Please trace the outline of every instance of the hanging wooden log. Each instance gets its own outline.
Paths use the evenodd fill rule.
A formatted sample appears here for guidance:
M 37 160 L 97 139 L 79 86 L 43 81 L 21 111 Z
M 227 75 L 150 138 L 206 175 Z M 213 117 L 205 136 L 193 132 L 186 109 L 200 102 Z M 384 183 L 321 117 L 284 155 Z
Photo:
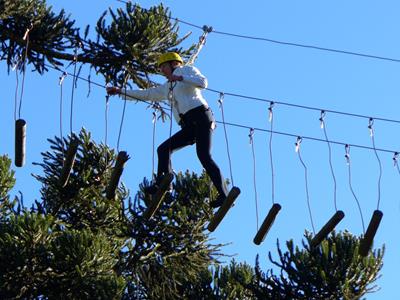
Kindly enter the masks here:
M 277 215 L 281 208 L 280 204 L 275 203 L 271 208 L 268 214 L 264 220 L 261 226 L 253 240 L 253 241 L 256 245 L 260 245 L 263 241 L 264 240 L 266 235 L 270 229 Z
M 25 164 L 26 142 L 26 121 L 22 119 L 17 119 L 15 125 L 15 164 L 17 167 L 21 167 Z
M 345 215 L 343 211 L 339 210 L 334 214 L 331 218 L 321 229 L 314 237 L 311 241 L 311 247 L 316 247 L 327 237 L 330 232 L 332 232 L 339 222 L 343 219 Z
M 64 163 L 59 180 L 59 184 L 63 187 L 67 185 L 70 175 L 72 168 L 73 168 L 79 144 L 79 140 L 75 137 L 73 137 L 70 142 L 69 145 L 64 161 Z
M 233 203 L 240 193 L 240 189 L 237 187 L 233 187 L 229 193 L 227 197 L 220 208 L 211 220 L 208 226 L 208 230 L 212 232 L 214 231 L 233 204 Z
M 375 210 L 372 217 L 366 232 L 363 238 L 360 243 L 359 254 L 364 257 L 368 255 L 368 253 L 371 248 L 373 240 L 383 216 L 383 213 L 379 210 Z
M 120 151 L 118 154 L 116 162 L 108 185 L 106 189 L 106 195 L 107 199 L 114 199 L 115 197 L 116 188 L 118 187 L 119 181 L 122 174 L 125 163 L 129 160 L 129 156 L 126 151 Z
M 163 201 L 164 197 L 169 189 L 174 177 L 173 173 L 167 173 L 163 178 L 156 193 L 152 195 L 150 195 L 151 201 L 151 202 L 147 209 L 143 214 L 143 217 L 148 220 L 148 219 L 152 218 L 154 214 L 158 209 Z

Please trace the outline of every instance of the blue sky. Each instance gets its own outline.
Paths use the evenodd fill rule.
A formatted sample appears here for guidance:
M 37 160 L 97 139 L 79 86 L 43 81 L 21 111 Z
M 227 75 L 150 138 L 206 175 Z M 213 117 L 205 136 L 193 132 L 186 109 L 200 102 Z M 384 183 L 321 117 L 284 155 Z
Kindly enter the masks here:
M 400 63 L 247 39 L 211 33 L 195 64 L 208 79 L 210 89 L 292 104 L 395 120 L 400 118 L 398 74 Z M 319 110 L 308 110 L 277 104 L 274 108 L 274 130 L 288 133 L 295 136 L 273 135 L 272 150 L 275 175 L 275 201 L 282 205 L 282 209 L 262 246 L 255 246 L 252 241 L 257 229 L 257 218 L 260 225 L 271 206 L 271 171 L 268 133 L 256 131 L 253 137 L 256 162 L 255 176 L 258 202 L 258 217 L 256 213 L 252 149 L 249 143 L 249 129 L 227 126 L 234 181 L 242 190 L 240 198 L 213 235 L 216 243 L 231 243 L 225 247 L 225 253 L 237 255 L 236 259 L 254 265 L 255 256 L 259 253 L 262 266 L 266 268 L 271 266 L 267 258 L 269 250 L 276 259 L 276 240 L 283 242 L 292 238 L 299 245 L 305 230 L 312 231 L 308 210 L 303 167 L 295 151 L 296 135 L 325 139 L 319 120 Z M 396 1 L 256 1 L 240 2 L 203 0 L 205 1 L 163 1 L 174 17 L 200 26 L 207 25 L 218 31 L 400 59 L 398 36 L 400 4 Z M 385 243 L 386 249 L 382 278 L 377 282 L 381 289 L 378 293 L 369 295 L 367 299 L 394 299 L 397 295 L 396 282 L 398 277 L 400 238 L 394 233 L 399 227 L 400 204 L 398 198 L 400 176 L 392 161 L 393 153 L 378 152 L 383 171 L 379 194 L 379 164 L 373 151 L 356 147 L 350 147 L 352 186 L 360 203 L 366 227 L 380 197 L 380 207 L 384 215 L 375 240 L 376 248 Z M 40 197 L 39 185 L 30 174 L 42 172 L 31 163 L 41 161 L 40 152 L 49 149 L 46 139 L 59 134 L 59 108 L 60 88 L 58 84 L 59 73 L 52 71 L 43 76 L 27 72 L 21 117 L 27 121 L 27 160 L 25 168 L 16 169 L 17 185 L 13 193 L 21 191 L 27 204 Z M 128 103 L 119 149 L 128 151 L 131 157 L 123 174 L 123 180 L 133 194 L 143 178 L 152 175 L 152 112 L 144 104 Z M 304 139 L 300 148 L 303 161 L 307 166 L 309 198 L 315 229 L 319 230 L 334 212 L 334 192 L 328 157 L 327 143 Z M 89 98 L 87 83 L 79 82 L 75 95 L 73 130 L 78 131 L 82 126 L 91 131 L 95 140 L 99 142 L 104 140 L 105 92 L 100 88 L 92 86 Z M 358 208 L 349 187 L 348 169 L 343 145 L 332 145 L 332 162 L 337 182 L 337 206 L 347 214 L 337 228 L 359 235 L 363 230 Z M 225 95 L 224 108 L 226 121 L 248 127 L 268 129 L 268 103 Z M 327 132 L 330 140 L 371 147 L 372 143 L 368 129 L 368 119 L 328 113 L 325 118 Z M 4 72 L 0 72 L 3 105 L 0 114 L 0 129 L 3 137 L 0 152 L 14 157 L 14 108 L 15 72 L 7 74 L 5 64 L 0 63 Z M 63 8 L 77 21 L 76 26 L 94 25 L 101 13 L 109 7 L 115 9 L 124 5 L 117 1 L 82 2 L 83 1 L 47 1 L 57 11 Z M 400 124 L 375 120 L 374 127 L 376 147 L 393 151 L 400 151 L 398 135 Z M 110 99 L 108 141 L 111 147 L 116 147 L 123 102 L 116 96 Z M 202 171 L 192 146 L 173 155 L 173 166 L 176 171 Z M 229 166 L 225 144 L 223 126 L 219 124 L 214 136 L 213 153 L 225 176 L 229 178 Z M 69 133 L 69 103 L 71 91 L 71 76 L 64 81 L 64 109 L 63 122 L 64 134 Z M 213 110 L 217 120 L 221 121 L 221 112 L 218 106 L 218 92 L 204 91 L 205 96 Z M 181 35 L 192 32 L 186 44 L 197 42 L 202 30 L 180 23 Z M 168 137 L 169 123 L 157 122 L 157 145 Z M 159 1 L 138 1 L 146 9 Z M 92 80 L 103 84 L 102 78 L 92 74 Z

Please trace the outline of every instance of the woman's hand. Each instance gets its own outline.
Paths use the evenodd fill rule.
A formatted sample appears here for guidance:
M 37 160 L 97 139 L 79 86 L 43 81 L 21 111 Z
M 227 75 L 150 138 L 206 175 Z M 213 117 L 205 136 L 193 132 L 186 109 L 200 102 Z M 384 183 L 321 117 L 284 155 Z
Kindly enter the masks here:
M 178 81 L 182 81 L 183 79 L 183 77 L 181 76 L 177 76 L 172 74 L 168 77 L 168 81 L 173 82 Z
M 117 87 L 106 87 L 106 91 L 108 95 L 114 95 L 119 94 L 121 93 L 121 89 Z

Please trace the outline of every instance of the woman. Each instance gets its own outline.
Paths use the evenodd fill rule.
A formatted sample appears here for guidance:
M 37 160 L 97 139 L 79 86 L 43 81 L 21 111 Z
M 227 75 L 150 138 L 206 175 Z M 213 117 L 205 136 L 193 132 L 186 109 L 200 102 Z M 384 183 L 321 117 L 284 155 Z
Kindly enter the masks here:
M 175 118 L 181 129 L 160 145 L 157 150 L 158 156 L 158 169 L 156 183 L 149 189 L 150 193 L 154 193 L 157 189 L 160 182 L 164 174 L 172 173 L 171 162 L 171 153 L 185 146 L 196 144 L 197 155 L 201 163 L 210 177 L 219 194 L 216 200 L 210 203 L 212 207 L 220 207 L 228 194 L 225 185 L 223 177 L 219 168 L 211 156 L 211 146 L 212 134 L 215 127 L 215 121 L 212 113 L 206 101 L 202 95 L 200 90 L 207 87 L 207 79 L 202 75 L 198 69 L 192 66 L 183 65 L 183 61 L 179 54 L 173 52 L 169 52 L 161 55 L 158 60 L 158 66 L 163 75 L 169 80 L 162 85 L 144 90 L 128 90 L 112 87 L 107 87 L 107 93 L 111 95 L 126 95 L 127 99 L 134 99 L 157 101 L 168 100 L 173 112 Z

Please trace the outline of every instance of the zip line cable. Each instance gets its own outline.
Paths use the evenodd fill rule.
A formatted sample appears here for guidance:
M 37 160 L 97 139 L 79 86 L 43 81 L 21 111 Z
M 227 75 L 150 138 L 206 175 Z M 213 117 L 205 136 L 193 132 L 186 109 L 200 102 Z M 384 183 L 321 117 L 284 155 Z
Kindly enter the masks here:
M 273 102 L 276 104 L 292 107 L 308 110 L 319 111 L 325 111 L 326 113 L 330 113 L 348 116 L 353 117 L 368 119 L 372 118 L 375 120 L 400 124 L 400 120 L 369 116 L 360 114 L 357 114 L 340 111 L 308 106 L 301 105 L 285 102 L 280 101 L 272 100 L 250 96 L 245 95 L 226 92 L 222 92 L 214 89 L 208 88 L 205 89 L 216 93 L 223 93 L 226 95 L 240 98 L 252 100 L 269 103 Z
M 276 134 L 285 136 L 294 137 L 298 137 L 298 134 L 287 133 L 285 132 L 273 131 L 266 129 L 248 126 L 240 124 L 225 121 L 223 115 L 223 121 L 216 121 L 216 123 L 221 124 L 225 127 L 227 125 L 232 127 L 243 128 L 248 130 L 253 127 L 255 131 L 258 131 Z M 357 148 L 374 151 L 374 148 L 368 146 L 356 144 L 347 143 L 338 141 L 330 140 L 329 142 L 332 144 L 341 145 L 343 146 L 348 145 L 352 147 Z M 306 136 L 302 136 L 302 140 L 311 140 L 326 143 L 326 140 L 318 138 Z M 400 152 L 399 150 L 393 150 L 381 148 L 375 148 L 375 150 L 379 152 L 392 153 Z M 372 118 L 375 120 L 385 121 L 399 123 L 400 125 L 400 121 L 380 118 Z M 98 87 L 105 88 L 104 84 L 100 84 L 93 81 L 90 81 L 91 84 Z M 56 67 L 46 64 L 46 66 L 58 71 L 62 73 L 63 71 Z M 80 76 L 76 76 L 77 79 L 88 82 L 88 79 L 84 78 Z M 152 104 L 148 101 L 137 99 L 136 98 L 137 101 L 149 104 Z M 360 115 L 353 115 L 364 118 L 371 118 L 366 116 Z M 328 112 L 335 113 L 335 111 L 327 110 L 323 111 Z M 271 101 L 271 102 L 282 104 L 282 102 Z M 163 107 L 164 110 L 170 110 L 170 108 Z M 319 110 L 316 108 L 311 108 L 314 110 Z M 68 71 L 67 74 L 72 76 Z M 268 101 L 263 99 L 259 99 L 268 102 Z M 225 94 L 221 92 L 222 96 Z M 297 106 L 296 104 L 292 106 Z M 354 114 L 347 114 L 352 115 Z
M 371 59 L 381 60 L 391 62 L 400 63 L 400 59 L 370 54 L 338 49 L 331 48 L 313 45 L 310 45 L 279 40 L 262 37 L 253 36 L 221 31 L 213 30 L 209 32 L 216 34 L 223 35 L 243 39 L 254 40 L 281 45 L 297 47 L 314 50 L 328 52 L 361 57 Z M 203 30 L 205 27 L 191 23 L 175 17 L 166 16 L 168 18 L 177 22 L 188 25 L 188 26 Z M 117 0 L 119 2 L 126 4 L 131 1 Z M 161 17 L 166 15 L 159 14 Z M 146 11 L 150 10 L 141 8 Z M 132 5 L 137 6 L 136 3 Z

